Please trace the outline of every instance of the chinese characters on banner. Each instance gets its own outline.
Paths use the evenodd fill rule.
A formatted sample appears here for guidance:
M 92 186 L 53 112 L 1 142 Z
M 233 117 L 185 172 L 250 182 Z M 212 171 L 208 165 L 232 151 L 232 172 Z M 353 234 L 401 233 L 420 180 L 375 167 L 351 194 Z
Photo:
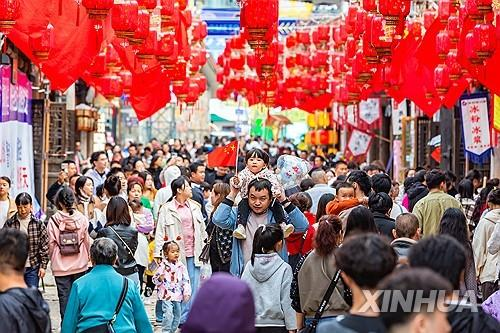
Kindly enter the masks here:
M 359 104 L 359 128 L 363 130 L 368 130 L 368 129 L 372 130 L 380 127 L 381 111 L 380 98 L 369 98 L 365 101 L 361 101 Z
M 9 177 L 12 182 L 10 194 L 14 198 L 19 192 L 28 192 L 34 199 L 34 176 L 32 122 L 30 102 L 31 100 L 31 85 L 24 73 L 18 73 L 18 85 L 12 85 L 10 79 L 11 71 L 10 66 L 0 66 L 0 73 L 1 87 L 0 91 L 1 97 L 0 138 L 0 175 Z
M 355 158 L 359 157 L 363 155 L 367 154 L 373 138 L 373 135 L 364 132 L 357 129 L 354 129 L 352 132 L 350 137 L 348 141 L 346 152 L 346 156 L 351 156 Z
M 402 135 L 402 121 L 403 117 L 407 115 L 407 103 L 404 99 L 401 103 L 397 103 L 394 99 L 391 100 L 392 112 L 391 118 L 392 120 L 392 131 L 394 136 L 401 135 Z
M 463 128 L 464 147 L 466 152 L 471 160 L 476 163 L 484 163 L 489 157 L 491 146 L 490 130 L 489 121 L 487 96 L 485 95 L 478 97 L 478 95 L 462 98 L 460 103 Z

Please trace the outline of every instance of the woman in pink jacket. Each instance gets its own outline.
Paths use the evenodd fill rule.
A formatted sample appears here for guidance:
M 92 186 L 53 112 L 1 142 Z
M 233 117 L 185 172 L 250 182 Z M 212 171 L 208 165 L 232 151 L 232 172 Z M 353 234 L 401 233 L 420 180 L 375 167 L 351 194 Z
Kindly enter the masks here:
M 55 203 L 58 211 L 49 219 L 47 228 L 49 237 L 49 253 L 52 272 L 55 278 L 58 294 L 60 309 L 61 321 L 62 321 L 73 282 L 80 277 L 84 275 L 88 268 L 90 247 L 88 229 L 89 223 L 88 219 L 74 207 L 76 200 L 73 191 L 68 187 L 64 185 L 57 193 L 55 197 Z

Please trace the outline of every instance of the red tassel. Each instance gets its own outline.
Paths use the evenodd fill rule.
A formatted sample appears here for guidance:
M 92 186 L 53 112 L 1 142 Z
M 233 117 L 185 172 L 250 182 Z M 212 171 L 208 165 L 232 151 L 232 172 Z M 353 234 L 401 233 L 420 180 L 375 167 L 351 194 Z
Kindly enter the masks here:
M 62 0 L 59 0 L 59 6 L 58 10 L 59 8 L 59 13 L 58 13 L 60 17 L 62 14 L 62 9 L 63 5 Z
M 77 11 L 76 22 L 76 26 L 79 26 L 80 24 L 80 4 L 77 4 Z

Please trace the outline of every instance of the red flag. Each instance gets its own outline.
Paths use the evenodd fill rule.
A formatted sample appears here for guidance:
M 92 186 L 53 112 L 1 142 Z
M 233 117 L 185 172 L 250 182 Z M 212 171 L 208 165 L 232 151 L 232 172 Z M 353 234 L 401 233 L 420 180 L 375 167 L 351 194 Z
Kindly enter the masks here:
M 132 88 L 130 94 L 130 102 L 134 109 L 138 119 L 142 120 L 150 117 L 169 103 L 171 98 L 170 89 L 170 81 L 166 73 L 158 66 L 142 73 L 137 73 L 133 74 Z
M 212 152 L 208 154 L 208 161 L 207 165 L 211 168 L 216 167 L 225 167 L 236 166 L 238 154 L 238 141 L 231 141 L 227 146 L 215 148 Z

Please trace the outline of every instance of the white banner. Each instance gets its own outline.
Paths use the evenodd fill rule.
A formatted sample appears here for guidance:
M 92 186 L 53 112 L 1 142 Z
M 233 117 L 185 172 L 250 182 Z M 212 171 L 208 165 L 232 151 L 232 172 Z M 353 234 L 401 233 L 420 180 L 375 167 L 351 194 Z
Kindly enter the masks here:
M 394 136 L 401 135 L 402 135 L 402 118 L 407 115 L 407 103 L 405 99 L 401 103 L 397 103 L 394 99 L 391 99 L 392 113 L 391 117 L 392 119 L 392 131 Z
M 380 119 L 380 112 L 381 108 L 380 103 L 380 98 L 369 98 L 365 101 L 361 101 L 359 104 L 359 115 L 360 119 L 366 123 L 367 125 L 371 125 Z
M 461 107 L 463 130 L 464 145 L 466 151 L 479 157 L 480 156 L 485 153 L 491 148 L 491 144 L 489 120 L 487 97 L 479 97 L 481 98 L 461 99 Z
M 354 129 L 351 134 L 348 144 L 348 148 L 351 153 L 355 157 L 363 155 L 367 153 L 370 147 L 373 136 L 360 130 Z

